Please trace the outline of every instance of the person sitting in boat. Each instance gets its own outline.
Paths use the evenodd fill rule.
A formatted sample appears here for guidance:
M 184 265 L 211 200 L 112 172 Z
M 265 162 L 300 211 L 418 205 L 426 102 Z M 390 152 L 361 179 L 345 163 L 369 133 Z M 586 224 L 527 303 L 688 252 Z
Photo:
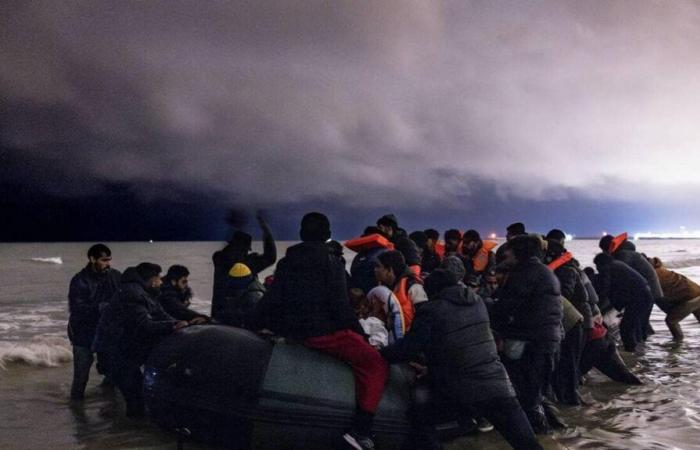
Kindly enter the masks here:
M 385 358 L 392 363 L 412 361 L 424 353 L 427 366 L 427 385 L 431 393 L 428 401 L 415 402 L 411 419 L 414 438 L 409 440 L 416 449 L 442 449 L 435 428 L 435 420 L 447 408 L 454 409 L 457 414 L 470 416 L 475 413 L 485 416 L 515 449 L 541 449 L 526 416 L 518 401 L 505 369 L 499 359 L 493 336 L 490 329 L 489 317 L 482 300 L 469 289 L 460 284 L 454 274 L 444 269 L 436 269 L 426 280 L 426 289 L 429 295 L 429 301 L 421 304 L 417 309 L 413 327 L 404 338 L 380 351 Z M 425 398 L 424 394 L 413 398 Z
M 381 303 L 374 298 L 371 299 L 358 288 L 350 288 L 349 293 L 350 301 L 366 336 L 368 341 L 373 347 L 378 349 L 386 346 L 390 343 L 389 336 L 389 332 L 386 326 L 386 314 Z M 381 286 L 370 291 L 370 293 L 376 289 L 381 288 Z
M 360 238 L 348 240 L 345 244 L 346 246 L 357 253 L 353 259 L 351 264 L 350 273 L 351 277 L 349 286 L 352 288 L 358 288 L 362 290 L 365 295 L 373 288 L 378 285 L 374 271 L 377 261 L 378 255 L 394 248 L 392 243 L 381 234 L 381 230 L 373 225 L 365 228 L 364 232 Z
M 509 241 L 518 236 L 526 235 L 527 233 L 524 224 L 520 222 L 516 222 L 509 225 L 506 229 L 506 241 L 497 248 L 495 257 L 496 259 L 496 263 L 499 264 L 506 259 L 506 253 L 509 247 Z
M 420 265 L 421 261 L 418 249 L 413 241 L 409 239 L 405 230 L 399 227 L 398 220 L 394 214 L 387 214 L 377 220 L 377 226 L 383 235 L 387 237 L 394 245 L 396 250 L 400 252 L 404 257 L 406 263 L 413 273 L 420 276 L 421 270 Z
M 383 253 L 378 256 L 378 261 L 375 267 L 375 275 L 379 283 L 392 291 L 398 300 L 403 317 L 404 333 L 410 329 L 413 318 L 415 314 L 415 305 L 419 303 L 427 301 L 427 296 L 423 288 L 422 283 L 412 270 L 408 267 L 402 254 L 396 250 Z
M 437 246 L 440 236 L 438 231 L 434 229 L 427 229 L 424 231 L 426 238 L 426 242 L 421 257 L 421 269 L 423 273 L 430 273 L 438 267 L 441 261 L 441 258 L 437 251 Z
M 663 291 L 665 295 L 663 301 L 657 301 L 657 305 L 667 314 L 665 321 L 675 341 L 682 341 L 684 337 L 680 324 L 683 319 L 692 313 L 699 322 L 700 320 L 700 285 L 681 274 L 666 268 L 661 260 L 657 257 L 649 259 L 659 279 Z
M 317 211 L 304 215 L 301 224 L 300 237 L 302 242 L 287 249 L 285 257 L 279 261 L 272 284 L 260 303 L 260 328 L 267 328 L 283 336 L 300 341 L 307 347 L 332 355 L 347 363 L 352 367 L 355 378 L 357 408 L 352 428 L 342 436 L 349 447 L 359 450 L 373 449 L 372 430 L 374 416 L 382 396 L 389 371 L 387 363 L 381 356 L 363 337 L 363 331 L 349 301 L 344 268 L 340 260 L 330 252 L 326 242 L 331 236 L 331 227 L 327 217 Z
M 484 241 L 476 230 L 470 229 L 464 233 L 462 240 L 462 260 L 465 266 L 466 271 L 465 284 L 475 288 L 480 286 L 485 282 L 484 278 L 484 274 L 495 265 L 495 255 L 493 250 L 498 244 L 494 241 L 489 240 Z
M 256 277 L 261 272 L 274 264 L 277 258 L 277 251 L 275 242 L 271 232 L 264 218 L 259 213 L 257 219 L 262 230 L 263 244 L 263 255 L 251 251 L 252 235 L 236 229 L 227 245 L 221 250 L 214 253 L 212 257 L 214 265 L 214 277 L 211 316 L 218 321 L 219 306 L 223 301 L 229 272 L 233 265 L 240 262 L 248 266 Z
M 258 305 L 266 291 L 264 286 L 254 275 L 251 269 L 246 265 L 242 263 L 235 263 L 229 272 L 224 297 L 218 316 L 217 321 L 227 325 L 243 328 L 254 328 L 256 323 L 255 313 Z
M 203 314 L 197 312 L 189 308 L 190 303 L 193 293 L 190 287 L 188 278 L 190 273 L 186 267 L 181 265 L 173 265 L 168 270 L 165 277 L 162 280 L 162 284 L 158 300 L 166 313 L 178 320 L 184 320 L 194 324 L 202 324 L 209 321 L 209 317 Z
M 459 256 L 462 239 L 462 234 L 459 230 L 455 229 L 450 229 L 444 232 L 444 257 L 453 256 Z

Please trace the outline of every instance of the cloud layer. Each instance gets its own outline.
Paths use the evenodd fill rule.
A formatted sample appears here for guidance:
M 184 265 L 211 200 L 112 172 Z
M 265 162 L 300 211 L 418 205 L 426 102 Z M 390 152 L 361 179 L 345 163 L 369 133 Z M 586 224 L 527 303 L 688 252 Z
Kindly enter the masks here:
M 256 1 L 246 2 L 17 2 L 3 6 L 0 24 L 0 102 L 8 106 L 0 113 L 1 140 L 10 161 L 30 161 L 28 173 L 5 175 L 71 196 L 84 195 L 102 182 L 144 186 L 144 195 L 167 195 L 171 187 L 230 196 L 240 202 L 270 204 L 333 199 L 350 207 L 381 207 L 387 205 L 465 207 L 478 186 L 493 185 L 502 198 L 537 200 L 578 196 L 633 201 L 694 198 L 700 191 L 700 126 L 700 6 L 693 2 L 540 2 L 298 1 Z

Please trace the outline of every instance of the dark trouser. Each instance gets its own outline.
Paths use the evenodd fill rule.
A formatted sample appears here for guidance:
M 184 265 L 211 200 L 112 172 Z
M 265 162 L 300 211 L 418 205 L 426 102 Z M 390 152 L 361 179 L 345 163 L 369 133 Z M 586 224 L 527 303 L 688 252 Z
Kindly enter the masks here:
M 644 342 L 648 336 L 647 327 L 653 306 L 653 300 L 649 291 L 645 295 L 641 296 L 628 304 L 624 309 L 623 319 L 620 323 L 620 333 L 625 350 L 631 352 L 635 351 L 637 344 Z
M 526 347 L 521 358 L 517 360 L 512 360 L 504 356 L 502 360 L 517 394 L 518 401 L 528 418 L 533 429 L 537 432 L 548 432 L 551 428 L 546 418 L 542 404 L 544 396 L 551 382 L 551 378 L 555 363 L 558 343 L 535 343 L 529 342 Z
M 127 416 L 137 416 L 143 414 L 144 408 L 143 381 L 143 374 L 140 367 L 140 363 L 129 359 L 117 353 L 110 355 L 110 374 L 113 378 L 114 382 L 126 400 Z
M 459 404 L 455 398 L 430 389 L 426 384 L 419 384 L 414 391 L 414 399 L 411 411 L 411 422 L 413 434 L 409 436 L 404 444 L 404 449 L 427 450 L 437 450 L 442 448 L 435 426 L 445 415 L 448 410 L 458 417 L 473 416 L 484 416 L 515 450 L 538 450 L 542 449 L 535 436 L 531 425 L 515 397 L 495 398 L 472 404 Z
M 620 356 L 614 339 L 608 334 L 601 338 L 587 342 L 584 348 L 581 360 L 580 369 L 581 375 L 585 375 L 594 367 L 614 381 L 627 384 L 635 385 L 642 384 L 638 377 L 631 372 Z
M 564 340 L 561 343 L 560 356 L 553 375 L 552 384 L 553 389 L 558 401 L 563 404 L 572 405 L 579 405 L 580 403 L 578 388 L 580 380 L 580 374 L 579 369 L 581 356 L 585 342 L 584 337 L 585 334 L 581 323 L 579 323 L 566 333 Z
M 73 348 L 73 368 L 74 366 L 73 379 L 71 389 L 71 398 L 78 399 L 83 397 L 86 386 L 89 379 L 89 375 L 94 359 L 92 350 L 90 348 L 74 345 Z

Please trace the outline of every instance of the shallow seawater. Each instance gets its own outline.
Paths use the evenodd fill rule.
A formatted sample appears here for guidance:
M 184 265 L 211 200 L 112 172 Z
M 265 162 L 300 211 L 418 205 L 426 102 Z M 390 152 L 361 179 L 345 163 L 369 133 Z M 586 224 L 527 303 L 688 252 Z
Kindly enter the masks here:
M 69 280 L 85 263 L 86 244 L 65 243 L 61 244 L 0 244 L 0 366 L 0 433 L 0 449 L 141 448 L 176 449 L 176 438 L 145 421 L 135 422 L 124 417 L 124 405 L 118 393 L 98 387 L 99 378 L 94 369 L 83 404 L 71 404 L 68 397 L 72 372 L 70 347 L 65 337 L 67 313 L 67 289 Z M 589 374 L 582 392 L 586 406 L 561 408 L 561 415 L 570 427 L 565 432 L 542 438 L 544 448 L 601 449 L 700 449 L 700 327 L 692 316 L 682 323 L 687 339 L 681 344 L 673 344 L 660 312 L 655 310 L 652 323 L 657 332 L 649 341 L 643 354 L 623 354 L 626 361 L 644 381 L 646 385 L 630 387 L 611 382 L 595 371 Z M 219 242 L 180 243 L 116 243 L 111 246 L 114 253 L 114 266 L 121 269 L 142 261 L 153 261 L 165 266 L 181 262 L 189 267 L 196 298 L 195 309 L 208 312 L 212 272 L 211 253 L 220 247 Z M 700 282 L 700 241 L 639 241 L 638 248 L 648 254 L 662 257 L 681 272 Z M 445 446 L 449 449 L 509 448 L 494 432 L 452 441 Z M 590 263 L 597 249 L 596 241 L 575 241 L 568 246 L 585 266 Z M 209 448 L 203 445 L 186 443 L 184 448 Z M 281 243 L 280 252 L 289 244 Z

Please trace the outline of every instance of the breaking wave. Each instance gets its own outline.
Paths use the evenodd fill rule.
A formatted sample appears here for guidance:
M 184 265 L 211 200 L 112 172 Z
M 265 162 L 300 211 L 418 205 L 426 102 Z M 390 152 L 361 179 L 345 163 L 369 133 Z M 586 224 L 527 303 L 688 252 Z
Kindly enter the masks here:
M 49 337 L 36 337 L 27 342 L 14 342 L 0 341 L 0 368 L 5 368 L 8 363 L 21 363 L 39 367 L 54 367 L 66 362 L 72 361 L 72 348 L 68 339 L 62 337 L 53 336 Z
M 31 261 L 43 263 L 54 264 L 63 264 L 63 259 L 59 256 L 57 257 L 38 257 L 30 258 Z
M 673 260 L 666 262 L 664 260 L 664 264 L 667 268 L 672 269 L 688 268 L 691 267 L 700 266 L 700 258 L 690 258 L 692 259 L 687 259 Z

